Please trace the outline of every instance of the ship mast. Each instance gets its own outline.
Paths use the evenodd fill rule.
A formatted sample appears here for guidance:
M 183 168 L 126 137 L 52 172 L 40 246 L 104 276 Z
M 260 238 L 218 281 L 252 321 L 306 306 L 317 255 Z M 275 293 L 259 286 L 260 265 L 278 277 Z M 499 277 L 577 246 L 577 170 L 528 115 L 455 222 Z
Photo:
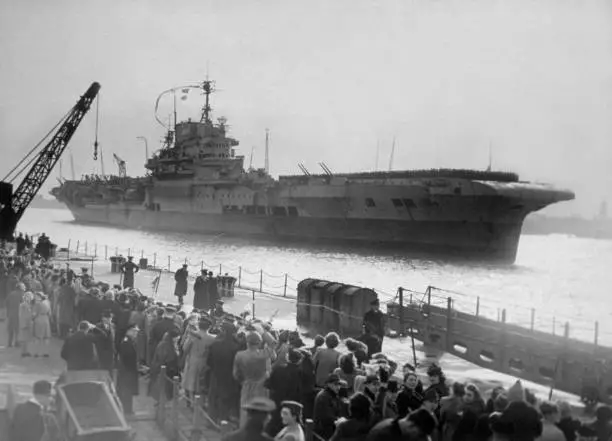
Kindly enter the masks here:
M 203 82 L 202 86 L 205 96 L 205 104 L 202 109 L 202 113 L 201 122 L 211 124 L 211 116 L 210 118 L 211 112 L 210 99 L 210 95 L 213 91 L 213 82 L 207 79 Z
M 266 173 L 269 173 L 269 129 L 266 128 L 265 133 L 265 158 L 264 169 Z
M 389 160 L 389 171 L 392 171 L 393 166 L 394 156 L 396 144 L 396 140 L 395 135 L 393 139 L 392 147 Z

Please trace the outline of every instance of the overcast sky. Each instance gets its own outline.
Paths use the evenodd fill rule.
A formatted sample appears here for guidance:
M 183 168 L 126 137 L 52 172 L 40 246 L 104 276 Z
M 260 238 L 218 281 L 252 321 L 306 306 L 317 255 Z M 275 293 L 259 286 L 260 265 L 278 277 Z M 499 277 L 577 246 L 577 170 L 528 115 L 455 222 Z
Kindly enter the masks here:
M 264 129 L 271 130 L 271 171 L 274 175 L 296 173 L 300 161 L 312 172 L 320 172 L 317 163 L 324 160 L 334 172 L 374 169 L 377 140 L 381 144 L 379 167 L 387 170 L 393 136 L 397 138 L 394 169 L 442 167 L 487 168 L 489 145 L 493 145 L 493 168 L 518 172 L 523 179 L 546 181 L 575 190 L 578 201 L 557 205 L 556 213 L 593 215 L 605 197 L 612 205 L 612 3 L 608 0 L 401 0 L 362 1 L 220 0 L 143 1 L 111 0 L 3 0 L 0 5 L 0 140 L 4 159 L 0 163 L 3 173 L 31 148 L 75 102 L 93 80 L 101 83 L 99 141 L 106 154 L 106 171 L 113 170 L 112 152 L 127 160 L 129 174 L 143 174 L 144 148 L 136 136 L 147 136 L 150 150 L 157 149 L 164 130 L 156 124 L 153 114 L 155 98 L 164 89 L 204 79 L 208 68 L 220 91 L 213 98 L 215 116 L 226 116 L 245 157 L 255 145 L 255 165 L 263 165 Z M 71 143 L 77 176 L 100 169 L 92 157 L 96 111 L 89 113 Z M 179 104 L 179 118 L 197 117 L 197 96 Z M 162 113 L 171 113 L 171 100 L 162 102 Z M 70 175 L 67 155 L 63 175 Z

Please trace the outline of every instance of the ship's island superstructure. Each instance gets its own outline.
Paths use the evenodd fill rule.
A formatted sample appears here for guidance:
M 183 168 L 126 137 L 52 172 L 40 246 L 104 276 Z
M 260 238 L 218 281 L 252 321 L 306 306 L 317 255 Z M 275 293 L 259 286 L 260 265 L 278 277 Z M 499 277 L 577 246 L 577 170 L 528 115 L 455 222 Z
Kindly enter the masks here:
M 515 173 L 448 169 L 333 174 L 326 166 L 324 174 L 312 175 L 302 168 L 303 175 L 271 177 L 265 169 L 244 169 L 244 156 L 235 154 L 238 141 L 227 136 L 227 123 L 224 117 L 213 123 L 209 101 L 213 82 L 205 81 L 200 85 L 206 99 L 200 120 L 176 123 L 168 133 L 163 148 L 147 161 L 148 176 L 138 178 L 124 176 L 65 181 L 51 192 L 69 207 L 77 221 L 125 227 L 189 232 L 302 240 L 323 243 L 339 242 L 369 244 L 375 247 L 399 246 L 406 252 L 435 252 L 511 263 L 515 260 L 523 221 L 528 214 L 554 203 L 574 199 L 574 193 L 546 185 L 519 181 Z

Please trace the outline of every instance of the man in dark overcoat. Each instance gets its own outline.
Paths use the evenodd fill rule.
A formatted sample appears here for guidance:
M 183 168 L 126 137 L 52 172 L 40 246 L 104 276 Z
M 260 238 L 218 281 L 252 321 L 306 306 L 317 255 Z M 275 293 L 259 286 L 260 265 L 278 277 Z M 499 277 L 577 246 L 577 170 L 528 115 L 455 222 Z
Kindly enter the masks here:
M 370 332 L 374 335 L 379 339 L 379 343 L 377 347 L 371 349 L 375 349 L 377 354 L 382 351 L 383 340 L 385 335 L 385 326 L 386 326 L 384 314 L 380 310 L 380 304 L 377 298 L 370 303 L 371 307 L 369 311 L 365 313 L 363 320 L 363 326 L 369 328 Z M 368 354 L 371 356 L 374 354 Z
M 178 299 L 180 305 L 184 304 L 183 303 L 183 299 L 187 292 L 188 286 L 188 265 L 184 264 L 181 269 L 177 270 L 175 274 L 175 290 L 174 294 Z
M 133 414 L 133 397 L 139 395 L 139 373 L 138 356 L 136 344 L 136 338 L 140 329 L 134 324 L 128 327 L 126 334 L 118 349 L 117 391 L 123 407 L 124 414 L 127 416 Z
M 168 332 L 178 327 L 176 326 L 175 318 L 176 312 L 171 308 L 168 307 L 164 309 L 164 313 L 162 319 L 153 325 L 149 337 L 149 347 L 152 349 L 153 353 L 164 336 Z
M 34 383 L 33 390 L 33 397 L 24 403 L 18 404 L 14 410 L 9 431 L 9 439 L 12 441 L 41 441 L 45 432 L 45 422 L 43 414 L 50 403 L 52 387 L 51 383 L 45 380 L 41 380 Z M 48 429 L 53 429 L 49 426 Z
M 194 293 L 193 308 L 208 311 L 211 307 L 208 289 L 207 276 L 207 270 L 202 269 L 200 274 L 196 279 L 194 283 Z
M 101 320 L 92 331 L 92 336 L 94 339 L 98 356 L 99 365 L 101 369 L 108 370 L 111 375 L 114 366 L 115 352 L 115 333 L 114 326 L 112 322 L 112 314 L 110 310 L 107 310 L 102 313 L 102 318 Z
M 210 381 L 208 400 L 211 417 L 216 421 L 229 420 L 231 413 L 237 409 L 239 401 L 239 385 L 233 376 L 233 366 L 235 357 L 240 347 L 234 336 L 235 327 L 232 323 L 226 322 L 221 323 L 221 332 L 209 348 L 208 352 L 207 363 L 209 369 Z
M 123 288 L 125 289 L 134 287 L 134 276 L 139 270 L 138 265 L 133 262 L 133 256 L 128 256 L 128 261 L 123 264 L 121 268 L 121 272 L 123 273 Z
M 95 345 L 94 340 L 89 332 L 92 324 L 85 322 L 80 322 L 75 333 L 67 338 L 64 342 L 61 352 L 61 357 L 67 362 L 67 370 L 94 370 L 98 369 L 98 365 Z

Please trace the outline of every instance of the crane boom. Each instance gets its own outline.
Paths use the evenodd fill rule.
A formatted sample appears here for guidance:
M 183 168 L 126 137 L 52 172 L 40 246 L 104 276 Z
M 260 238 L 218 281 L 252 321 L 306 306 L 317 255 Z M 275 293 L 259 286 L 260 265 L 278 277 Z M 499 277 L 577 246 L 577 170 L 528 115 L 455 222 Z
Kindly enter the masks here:
M 11 238 L 19 221 L 57 163 L 83 118 L 90 108 L 101 87 L 99 83 L 94 82 L 70 111 L 63 123 L 55 133 L 52 138 L 40 152 L 22 182 L 9 199 L 6 192 L 11 193 L 11 186 L 7 183 L 2 183 L 4 205 L 0 211 L 0 237 L 5 238 Z

